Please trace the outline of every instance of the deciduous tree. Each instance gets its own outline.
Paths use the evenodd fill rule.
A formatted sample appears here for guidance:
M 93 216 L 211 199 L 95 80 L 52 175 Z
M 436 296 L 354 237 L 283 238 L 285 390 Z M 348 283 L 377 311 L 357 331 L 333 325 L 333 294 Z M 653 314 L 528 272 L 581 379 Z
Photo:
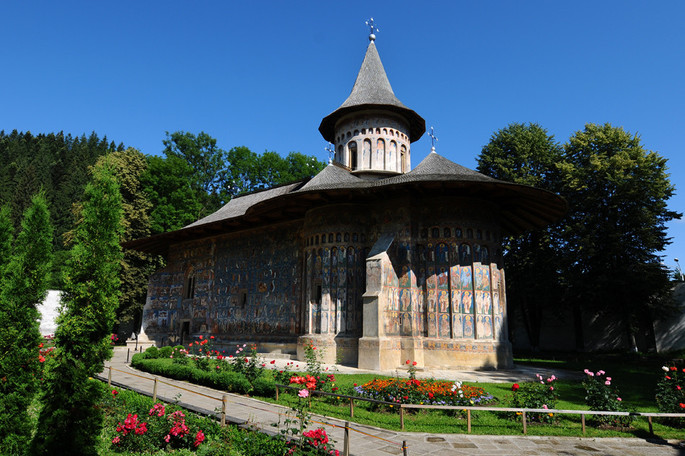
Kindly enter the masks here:
M 637 350 L 636 334 L 640 333 L 648 342 L 642 349 L 654 349 L 652 322 L 657 314 L 670 308 L 668 272 L 661 266 L 658 254 L 669 242 L 666 231 L 666 223 L 683 215 L 668 209 L 667 203 L 674 190 L 667 173 L 667 160 L 657 153 L 644 148 L 638 136 L 608 124 L 601 125 L 587 124 L 583 130 L 576 132 L 564 146 L 565 160 L 559 166 L 563 187 L 563 194 L 568 200 L 570 209 L 563 235 L 566 253 L 565 267 L 572 299 L 581 304 L 585 312 L 606 314 L 623 325 L 631 349 Z
M 549 311 L 561 304 L 561 272 L 559 268 L 560 242 L 558 234 L 560 228 L 555 225 L 505 239 L 504 253 L 507 275 L 507 302 L 510 321 L 520 321 L 524 325 L 531 347 L 538 349 L 540 342 L 540 333 L 546 317 L 554 313 Z M 488 144 L 484 146 L 478 158 L 478 171 L 498 179 L 555 191 L 559 191 L 559 180 L 555 164 L 562 160 L 562 148 L 547 131 L 537 124 L 513 123 L 493 134 Z

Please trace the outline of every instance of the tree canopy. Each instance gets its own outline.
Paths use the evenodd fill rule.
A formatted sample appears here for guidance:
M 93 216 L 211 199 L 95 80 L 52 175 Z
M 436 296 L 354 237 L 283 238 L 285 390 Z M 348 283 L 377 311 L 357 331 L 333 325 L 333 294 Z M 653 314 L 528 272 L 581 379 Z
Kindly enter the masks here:
M 608 314 L 622 325 L 632 350 L 636 348 L 636 334 L 641 333 L 649 346 L 655 340 L 650 325 L 658 313 L 669 310 L 668 272 L 660 265 L 658 254 L 668 243 L 665 223 L 683 215 L 667 209 L 667 202 L 674 190 L 666 171 L 666 159 L 642 146 L 639 137 L 614 126 L 587 124 L 584 130 L 575 133 L 562 148 L 537 124 L 513 124 L 495 133 L 478 158 L 479 171 L 496 178 L 544 188 L 560 193 L 568 201 L 569 213 L 559 224 L 509 239 L 506 246 L 508 300 L 512 316 L 518 315 L 523 319 L 532 347 L 538 346 L 544 310 L 567 308 L 573 313 L 577 349 L 583 349 L 582 315 Z

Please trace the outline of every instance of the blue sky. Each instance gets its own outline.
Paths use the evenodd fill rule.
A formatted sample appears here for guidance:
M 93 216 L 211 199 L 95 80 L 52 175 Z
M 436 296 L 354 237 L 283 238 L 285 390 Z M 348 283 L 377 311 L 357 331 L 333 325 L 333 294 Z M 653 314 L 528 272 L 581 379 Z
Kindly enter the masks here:
M 0 2 L 0 130 L 42 133 L 61 131 L 77 134 L 94 132 L 149 154 L 160 154 L 166 131 L 208 132 L 224 150 L 243 145 L 258 153 L 269 149 L 284 155 L 293 150 L 327 160 L 326 144 L 317 130 L 321 119 L 339 106 L 350 92 L 369 40 L 365 21 L 373 16 L 380 30 L 376 44 L 397 98 L 424 117 L 428 126 L 435 126 L 438 153 L 464 166 L 475 168 L 475 159 L 494 132 L 513 122 L 538 122 L 562 143 L 587 123 L 610 123 L 640 135 L 645 147 L 666 157 L 677 195 L 670 200 L 669 208 L 685 212 L 685 154 L 685 1 L 445 1 L 429 2 L 403 1 L 147 1 L 103 2 Z M 673 244 L 664 252 L 664 263 L 673 268 L 677 256 L 685 266 L 685 220 L 668 225 Z M 431 149 L 426 135 L 412 146 L 412 166 L 419 163 Z

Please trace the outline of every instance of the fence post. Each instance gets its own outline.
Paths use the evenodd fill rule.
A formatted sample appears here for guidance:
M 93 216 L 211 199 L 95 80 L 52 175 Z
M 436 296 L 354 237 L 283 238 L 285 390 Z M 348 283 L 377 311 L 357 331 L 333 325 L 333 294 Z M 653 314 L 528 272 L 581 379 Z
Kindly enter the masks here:
M 127 351 L 127 357 L 126 361 L 127 365 L 129 363 L 130 353 L 130 348 L 128 348 Z
M 112 368 L 110 365 L 108 368 L 109 371 L 108 376 L 108 385 L 111 389 L 112 370 Z
M 648 416 L 648 420 L 649 430 L 651 436 L 654 436 L 653 425 L 652 421 L 652 417 L 650 416 Z
M 404 409 L 403 404 L 400 404 L 400 418 L 401 430 L 403 430 L 405 429 L 404 420 Z
M 471 411 L 469 408 L 467 411 L 467 433 L 471 433 Z
M 226 424 L 226 416 L 227 400 L 227 396 L 225 393 L 222 397 L 222 404 L 221 421 L 221 425 L 223 428 Z
M 345 456 L 349 456 L 349 442 L 350 434 L 349 421 L 345 421 L 344 436 L 344 440 L 343 455 Z
M 581 418 L 582 430 L 583 435 L 585 435 L 586 431 L 586 425 L 585 418 L 585 414 L 581 414 Z
M 402 442 L 403 452 L 403 456 L 407 456 L 407 442 L 405 441 Z
M 527 427 L 526 416 L 526 412 L 524 411 L 523 410 L 522 415 L 523 429 L 523 433 L 524 435 L 527 434 Z
M 279 388 L 280 387 L 276 386 L 276 398 L 275 396 L 277 403 L 279 399 Z
M 354 401 L 352 397 L 350 397 L 350 417 L 353 418 L 354 416 Z
M 153 394 L 153 402 L 156 402 L 157 400 L 157 392 L 158 378 L 156 377 L 154 377 Z

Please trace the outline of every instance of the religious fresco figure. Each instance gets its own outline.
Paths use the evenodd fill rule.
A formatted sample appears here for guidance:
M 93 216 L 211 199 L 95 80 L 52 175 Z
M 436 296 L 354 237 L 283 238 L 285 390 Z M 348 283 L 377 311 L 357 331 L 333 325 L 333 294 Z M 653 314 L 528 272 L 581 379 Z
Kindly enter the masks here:
M 474 335 L 474 331 L 473 316 L 471 315 L 464 315 L 462 320 L 463 322 L 463 337 L 468 338 L 472 338 Z
M 460 314 L 453 314 L 452 317 L 453 322 L 452 327 L 452 338 L 459 338 L 463 337 L 463 321 L 462 323 L 463 316 Z
M 442 312 L 449 312 L 449 295 L 448 291 L 440 290 L 438 293 L 439 311 Z
M 449 338 L 451 333 L 450 322 L 449 314 L 443 313 L 440 314 L 439 327 L 439 333 L 440 337 Z

